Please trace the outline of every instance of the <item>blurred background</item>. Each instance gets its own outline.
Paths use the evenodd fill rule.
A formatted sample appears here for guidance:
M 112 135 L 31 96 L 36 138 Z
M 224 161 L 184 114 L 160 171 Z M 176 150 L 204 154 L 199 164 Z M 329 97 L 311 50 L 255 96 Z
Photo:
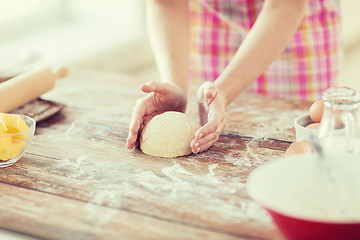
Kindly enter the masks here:
M 145 18 L 145 1 L 141 0 L 129 1 L 107 0 L 97 1 L 75 0 L 0 0 L 1 13 L 0 18 L 0 74 L 5 72 L 9 69 L 27 63 L 38 60 L 49 66 L 65 65 L 71 67 L 87 68 L 132 74 L 144 79 L 144 81 L 158 79 L 158 74 L 146 35 Z M 358 13 L 360 6 L 360 1 L 344 0 L 341 3 L 343 22 L 343 34 L 345 50 L 345 61 L 340 76 L 340 85 L 347 86 L 360 90 L 360 28 L 358 24 L 360 17 Z

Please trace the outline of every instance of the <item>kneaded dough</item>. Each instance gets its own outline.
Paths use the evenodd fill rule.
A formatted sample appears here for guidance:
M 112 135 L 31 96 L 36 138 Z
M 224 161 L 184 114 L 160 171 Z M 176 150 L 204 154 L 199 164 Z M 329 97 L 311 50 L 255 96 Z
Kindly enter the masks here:
M 149 121 L 142 131 L 140 138 L 140 148 L 145 154 L 162 157 L 174 157 L 188 155 L 192 153 L 190 145 L 191 141 L 194 139 L 196 131 L 200 126 L 199 122 L 189 117 L 183 113 L 173 111 L 169 111 L 156 116 Z

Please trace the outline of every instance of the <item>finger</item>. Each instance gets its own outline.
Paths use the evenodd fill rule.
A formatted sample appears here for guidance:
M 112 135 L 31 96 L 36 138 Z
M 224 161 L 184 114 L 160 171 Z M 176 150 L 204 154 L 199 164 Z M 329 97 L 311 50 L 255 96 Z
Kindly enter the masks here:
M 203 151 L 207 149 L 218 140 L 221 130 L 219 130 L 209 134 L 201 139 L 194 139 L 191 144 L 192 151 L 195 153 L 198 153 Z
M 207 142 L 209 142 L 213 140 L 213 139 L 217 139 L 220 135 L 222 131 L 225 127 L 226 123 L 225 122 L 227 121 L 223 120 L 218 124 L 215 124 L 218 126 L 214 129 L 212 128 L 205 129 L 204 131 L 206 134 L 201 137 L 203 138 L 195 138 L 195 143 L 200 143 L 198 144 L 203 145 Z M 209 127 L 205 125 L 204 125 L 202 128 Z M 200 128 L 199 130 L 201 130 Z
M 210 133 L 215 132 L 221 122 L 222 122 L 221 115 L 213 114 L 209 114 L 208 122 L 203 126 L 196 131 L 195 136 L 198 139 L 200 139 Z
M 127 148 L 130 149 L 135 148 L 133 147 L 138 147 L 140 145 L 140 141 L 138 140 L 140 140 L 137 135 L 131 135 L 133 136 L 129 136 L 129 138 L 127 140 Z
M 134 147 L 139 147 L 140 143 L 140 137 L 138 137 L 135 142 L 134 145 Z
M 210 104 L 216 96 L 217 92 L 217 88 L 212 82 L 208 81 L 207 81 L 200 86 L 197 97 L 199 103 L 210 105 Z
M 137 142 L 139 133 L 141 129 L 141 127 L 144 121 L 144 116 L 146 113 L 146 103 L 145 105 L 146 100 L 145 99 L 142 99 L 138 100 L 134 108 L 132 116 L 130 121 L 129 132 L 127 142 L 127 147 L 130 149 L 136 146 L 137 146 Z
M 207 150 L 219 140 L 217 139 L 215 139 L 207 143 L 203 146 L 201 147 L 200 148 L 198 152 L 199 153 L 203 152 Z
M 169 91 L 169 85 L 168 83 L 158 82 L 150 81 L 145 84 L 140 86 L 141 91 L 145 92 L 146 93 L 156 92 L 159 93 L 168 93 Z
M 145 84 L 143 84 L 140 86 L 140 90 L 146 93 L 149 93 L 154 91 L 155 89 L 154 82 L 152 81 L 150 81 Z
M 209 86 L 205 89 L 204 94 L 205 98 L 205 102 L 207 105 L 208 106 L 212 103 L 216 96 L 218 91 L 217 90 L 216 86 L 214 85 L 210 85 L 212 86 Z
M 138 134 L 139 136 L 138 132 L 140 131 L 129 131 L 129 134 L 127 140 L 127 147 L 128 149 L 132 149 L 132 148 L 136 147 L 137 143 L 136 143 L 138 139 Z
M 198 102 L 199 103 L 204 103 L 205 95 L 204 96 L 205 90 L 208 88 L 206 87 L 212 83 L 208 81 L 206 82 L 205 82 L 202 84 L 201 85 L 198 90 L 197 93 L 197 97 L 196 95 Z
M 191 145 L 192 152 L 196 154 L 204 151 L 211 147 L 214 144 L 218 141 L 220 135 L 215 134 L 211 134 L 210 136 L 209 134 L 206 140 L 200 139 L 202 140 L 198 140 L 194 139 Z
M 195 135 L 196 137 L 192 142 L 191 147 L 194 153 L 203 151 L 203 150 L 208 148 L 204 147 L 204 145 L 205 145 L 209 142 L 217 141 L 223 129 L 224 129 L 226 125 L 226 121 L 223 117 L 219 122 L 215 122 L 213 123 L 209 122 L 202 127 L 197 131 Z
M 136 135 L 143 121 L 144 116 L 146 112 L 146 107 L 143 103 L 139 103 L 135 106 L 130 123 L 129 132 Z
M 129 128 L 129 132 L 127 140 L 127 145 L 128 149 L 131 149 L 136 146 L 136 142 L 138 137 L 138 133 L 140 129 L 140 125 L 141 125 L 139 120 L 134 120 L 133 122 L 132 120 Z

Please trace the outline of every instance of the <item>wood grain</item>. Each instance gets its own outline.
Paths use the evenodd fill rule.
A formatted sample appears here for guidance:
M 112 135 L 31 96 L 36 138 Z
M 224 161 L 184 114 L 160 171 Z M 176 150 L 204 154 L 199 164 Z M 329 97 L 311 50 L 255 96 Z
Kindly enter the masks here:
M 250 199 L 245 188 L 246 179 L 251 170 L 264 163 L 283 156 L 284 152 L 294 138 L 292 123 L 294 117 L 307 109 L 310 104 L 255 95 L 240 96 L 228 109 L 228 125 L 217 143 L 205 153 L 176 158 L 158 158 L 145 155 L 139 149 L 129 150 L 125 147 L 131 113 L 137 98 L 143 96 L 138 89 L 141 79 L 134 79 L 130 76 L 104 72 L 84 71 L 72 72 L 72 76 L 58 82 L 56 88 L 44 96 L 45 99 L 67 105 L 60 113 L 38 124 L 35 137 L 25 156 L 15 165 L 0 170 L 0 191 L 5 194 L 0 200 L 0 227 L 42 238 L 61 239 L 183 239 L 281 239 L 281 236 L 268 215 L 261 207 Z M 189 115 L 197 117 L 195 99 L 190 97 Z
M 93 203 L 84 202 L 38 191 L 13 186 L 6 184 L 0 184 L 0 188 L 3 196 L 0 200 L 0 206 L 1 212 L 0 219 L 2 227 L 19 231 L 32 236 L 48 239 L 82 239 L 86 240 L 99 239 L 150 239 L 166 239 L 170 231 L 174 239 L 184 239 L 190 236 L 195 238 L 216 239 L 239 239 L 237 236 L 225 235 L 221 233 L 215 232 L 210 229 L 203 229 L 171 222 L 145 215 L 103 206 Z

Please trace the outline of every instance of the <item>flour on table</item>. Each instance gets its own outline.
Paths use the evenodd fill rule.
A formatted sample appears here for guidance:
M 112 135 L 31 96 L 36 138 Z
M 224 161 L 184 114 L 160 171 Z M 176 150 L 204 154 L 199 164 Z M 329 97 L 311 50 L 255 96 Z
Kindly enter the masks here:
M 94 111 L 79 118 L 68 127 L 62 136 L 57 136 L 63 143 L 68 145 L 72 150 L 65 154 L 63 159 L 55 160 L 51 170 L 57 173 L 60 179 L 66 174 L 66 178 L 71 178 L 77 190 L 84 186 L 84 192 L 76 192 L 89 203 L 84 207 L 89 219 L 95 219 L 100 225 L 105 224 L 111 220 L 119 209 L 134 209 L 133 199 L 137 199 L 141 202 L 158 203 L 161 208 L 167 208 L 173 211 L 184 211 L 184 206 L 189 206 L 187 214 L 193 211 L 202 213 L 200 217 L 207 219 L 209 212 L 214 219 L 219 216 L 232 222 L 242 222 L 252 218 L 261 219 L 265 222 L 271 221 L 265 211 L 259 206 L 253 203 L 250 199 L 246 200 L 246 195 L 244 179 L 235 172 L 221 171 L 221 163 L 210 163 L 206 165 L 200 163 L 202 154 L 198 155 L 196 160 L 187 159 L 186 170 L 181 164 L 182 159 L 174 159 L 158 162 L 159 168 L 154 167 L 153 172 L 141 165 L 135 167 L 131 161 L 132 152 L 127 155 L 129 161 L 114 161 L 113 156 L 117 155 L 121 146 L 115 145 L 107 145 L 106 141 L 112 141 L 112 135 L 117 133 L 108 127 L 113 125 L 108 122 L 102 126 L 101 111 Z M 257 159 L 257 153 L 253 151 L 256 141 L 247 142 L 248 154 L 240 158 L 230 155 L 222 158 L 240 168 L 248 169 L 253 166 L 252 160 L 257 163 L 262 161 Z M 157 207 L 151 204 L 142 206 L 135 206 L 135 211 L 146 212 L 148 208 Z M 91 135 L 84 141 L 83 135 L 92 130 Z M 99 151 L 102 154 L 107 154 L 112 156 L 109 161 L 106 155 L 99 155 Z M 107 146 L 106 153 L 100 150 Z M 114 117 L 114 127 L 117 121 Z M 88 150 L 84 151 L 84 144 Z M 240 197 L 242 204 L 238 203 Z M 118 140 L 115 135 L 114 141 Z M 113 121 L 108 119 L 103 121 Z M 206 151 L 203 156 L 206 157 Z

